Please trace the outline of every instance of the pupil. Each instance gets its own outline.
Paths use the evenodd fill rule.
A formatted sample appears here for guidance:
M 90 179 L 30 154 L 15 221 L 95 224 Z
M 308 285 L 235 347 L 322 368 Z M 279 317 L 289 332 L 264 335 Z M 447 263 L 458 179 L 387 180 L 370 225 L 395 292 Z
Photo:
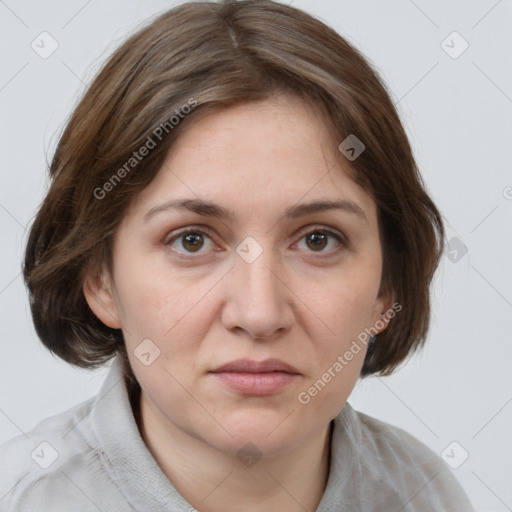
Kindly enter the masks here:
M 316 233 L 309 235 L 308 239 L 313 243 L 313 248 L 319 248 L 323 249 L 326 245 L 326 242 L 327 238 L 325 234 L 319 233 Z
M 203 246 L 202 235 L 197 233 L 190 233 L 185 235 L 183 245 L 185 249 L 191 249 L 193 252 L 199 250 Z M 308 236 L 308 244 L 312 248 L 317 248 L 323 249 L 326 245 L 327 238 L 325 234 L 319 233 L 315 233 Z
M 202 247 L 203 243 L 201 239 L 202 235 L 195 233 L 190 233 L 186 235 L 185 234 L 184 240 L 182 244 L 183 245 L 185 249 L 192 249 L 192 251 L 196 251 Z M 188 247 L 189 242 L 190 243 L 190 247 Z

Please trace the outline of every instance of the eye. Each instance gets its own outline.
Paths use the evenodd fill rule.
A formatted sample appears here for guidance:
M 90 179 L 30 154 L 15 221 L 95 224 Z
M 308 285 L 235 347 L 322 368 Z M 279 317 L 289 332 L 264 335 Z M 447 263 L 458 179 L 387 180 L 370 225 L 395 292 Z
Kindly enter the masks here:
M 188 258 L 195 254 L 204 254 L 211 250 L 215 250 L 215 244 L 212 239 L 212 236 L 207 229 L 190 227 L 175 233 L 165 241 L 165 246 L 170 246 L 177 255 L 181 258 Z M 315 228 L 304 233 L 297 244 L 301 249 L 300 244 L 304 241 L 308 252 L 318 253 L 327 256 L 337 252 L 341 248 L 350 246 L 347 240 L 343 234 L 324 228 Z M 331 247 L 330 251 L 324 249 Z
M 206 246 L 207 250 L 202 252 L 207 252 L 209 244 L 211 248 L 215 245 L 206 230 L 200 229 L 189 228 L 175 234 L 170 238 L 166 240 L 165 245 L 171 246 L 179 254 L 195 254 L 200 253 L 202 249 Z
M 323 250 L 330 245 L 334 245 L 333 249 L 335 252 L 337 248 L 349 246 L 345 237 L 339 233 L 326 229 L 319 229 L 314 229 L 307 232 L 301 237 L 301 241 L 305 239 L 305 244 L 309 251 L 309 252 L 324 253 L 332 252 L 333 251 Z

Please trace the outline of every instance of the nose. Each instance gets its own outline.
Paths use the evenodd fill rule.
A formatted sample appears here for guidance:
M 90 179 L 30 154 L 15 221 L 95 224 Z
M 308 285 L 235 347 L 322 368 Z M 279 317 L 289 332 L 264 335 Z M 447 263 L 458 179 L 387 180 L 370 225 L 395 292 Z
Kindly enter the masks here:
M 234 265 L 228 279 L 226 298 L 221 316 L 223 324 L 227 329 L 244 331 L 256 339 L 268 339 L 284 333 L 290 329 L 295 321 L 295 316 L 293 306 L 293 293 L 287 285 L 282 267 L 276 264 L 270 250 L 265 251 L 254 261 L 249 263 L 237 255 Z

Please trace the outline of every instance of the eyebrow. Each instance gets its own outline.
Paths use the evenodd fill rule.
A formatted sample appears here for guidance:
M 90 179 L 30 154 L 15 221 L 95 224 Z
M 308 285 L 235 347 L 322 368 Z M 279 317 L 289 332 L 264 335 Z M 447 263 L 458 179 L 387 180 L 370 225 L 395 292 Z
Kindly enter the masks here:
M 147 212 L 144 217 L 144 222 L 148 221 L 156 215 L 171 209 L 184 209 L 195 213 L 202 216 L 208 216 L 220 219 L 234 220 L 236 216 L 232 210 L 212 202 L 199 199 L 180 199 L 178 200 L 171 200 L 154 207 Z M 294 219 L 320 212 L 331 210 L 341 210 L 355 215 L 365 222 L 368 222 L 365 214 L 362 208 L 351 200 L 345 199 L 340 200 L 319 200 L 307 203 L 298 204 L 288 208 L 284 213 L 284 218 L 289 219 Z

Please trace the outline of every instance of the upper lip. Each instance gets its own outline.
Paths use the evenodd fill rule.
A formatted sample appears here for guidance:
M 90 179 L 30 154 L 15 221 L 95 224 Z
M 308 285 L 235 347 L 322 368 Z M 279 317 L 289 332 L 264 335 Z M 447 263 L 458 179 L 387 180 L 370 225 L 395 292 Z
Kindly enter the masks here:
M 297 369 L 281 360 L 274 358 L 261 361 L 256 361 L 248 359 L 240 359 L 224 364 L 211 371 L 215 373 L 226 372 L 239 372 L 254 373 L 283 372 L 295 374 L 300 374 Z

